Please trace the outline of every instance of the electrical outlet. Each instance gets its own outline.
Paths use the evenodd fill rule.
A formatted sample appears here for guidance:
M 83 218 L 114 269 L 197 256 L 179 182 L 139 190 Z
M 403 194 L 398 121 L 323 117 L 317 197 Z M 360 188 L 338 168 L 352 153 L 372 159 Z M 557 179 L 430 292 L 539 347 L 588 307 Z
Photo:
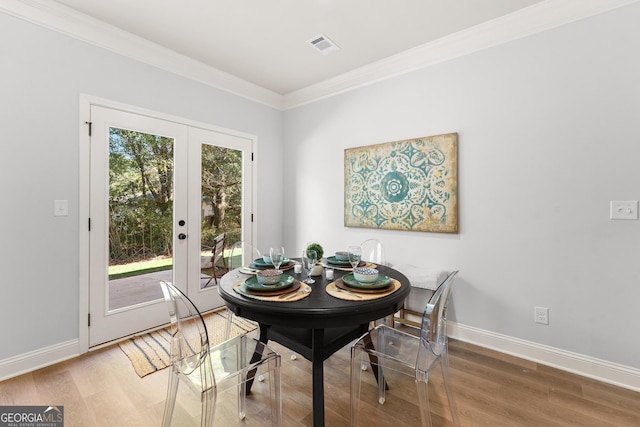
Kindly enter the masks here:
M 610 219 L 627 220 L 638 220 L 638 203 L 637 199 L 632 201 L 610 201 Z
M 549 309 L 545 307 L 534 307 L 534 319 L 535 323 L 538 323 L 548 325 L 549 323 L 548 315 L 549 313 Z

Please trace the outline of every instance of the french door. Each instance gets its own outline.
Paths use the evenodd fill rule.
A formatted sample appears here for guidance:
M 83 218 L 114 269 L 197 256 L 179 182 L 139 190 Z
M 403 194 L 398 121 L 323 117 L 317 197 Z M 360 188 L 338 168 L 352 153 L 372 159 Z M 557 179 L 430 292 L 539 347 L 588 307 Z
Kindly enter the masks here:
M 171 281 L 187 294 L 203 312 L 223 305 L 214 281 L 202 280 L 201 272 L 203 231 L 212 203 L 204 194 L 210 192 L 204 178 L 211 180 L 211 170 L 223 166 L 235 173 L 240 190 L 236 215 L 239 226 L 238 239 L 251 241 L 251 227 L 250 223 L 252 192 L 251 139 L 226 132 L 213 131 L 173 121 L 91 104 L 90 204 L 89 263 L 89 347 L 95 346 L 168 323 L 168 314 L 159 284 L 161 280 Z

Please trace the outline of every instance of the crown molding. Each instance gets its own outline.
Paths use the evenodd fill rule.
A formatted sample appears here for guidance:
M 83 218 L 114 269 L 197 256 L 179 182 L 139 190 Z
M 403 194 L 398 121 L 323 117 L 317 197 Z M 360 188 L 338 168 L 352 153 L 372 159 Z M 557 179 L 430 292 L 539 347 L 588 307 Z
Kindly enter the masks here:
M 290 109 L 475 52 L 554 28 L 636 2 L 640 0 L 546 0 L 510 14 L 453 34 L 302 89 L 283 95 L 271 91 L 119 29 L 50 0 L 1 0 L 0 11 L 77 39 L 224 91 L 281 110 Z
M 282 109 L 282 95 L 256 85 L 132 34 L 76 11 L 61 4 L 47 0 L 1 0 L 0 11 L 27 21 L 124 56 L 236 95 L 278 109 Z
M 290 109 L 423 68 L 554 28 L 636 2 L 640 0 L 546 0 L 504 16 L 411 49 L 327 80 L 284 95 L 284 109 Z

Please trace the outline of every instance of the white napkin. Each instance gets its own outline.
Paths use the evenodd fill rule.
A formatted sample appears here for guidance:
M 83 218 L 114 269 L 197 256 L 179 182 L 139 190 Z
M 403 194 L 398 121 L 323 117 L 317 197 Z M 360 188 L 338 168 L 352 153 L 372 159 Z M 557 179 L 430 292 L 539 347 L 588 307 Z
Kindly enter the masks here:
M 406 276 L 413 287 L 432 290 L 436 290 L 439 285 L 446 279 L 448 272 L 444 270 L 430 269 L 415 266 L 408 264 L 401 264 L 391 267 L 400 272 Z

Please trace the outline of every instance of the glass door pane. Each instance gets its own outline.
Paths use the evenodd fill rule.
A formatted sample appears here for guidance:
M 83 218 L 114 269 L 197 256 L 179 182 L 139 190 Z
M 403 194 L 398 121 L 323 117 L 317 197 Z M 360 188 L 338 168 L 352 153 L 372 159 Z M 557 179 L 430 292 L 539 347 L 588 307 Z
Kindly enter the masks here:
M 158 284 L 160 280 L 172 281 L 173 258 L 172 254 L 174 142 L 173 138 L 114 127 L 109 127 L 109 311 L 145 303 L 162 298 L 162 294 Z
M 236 242 L 241 240 L 242 222 L 242 151 L 208 144 L 201 144 L 201 243 L 202 247 L 201 258 L 201 288 L 217 285 L 217 279 L 226 271 L 229 248 Z M 224 234 L 224 246 L 221 254 L 216 253 L 216 239 Z

